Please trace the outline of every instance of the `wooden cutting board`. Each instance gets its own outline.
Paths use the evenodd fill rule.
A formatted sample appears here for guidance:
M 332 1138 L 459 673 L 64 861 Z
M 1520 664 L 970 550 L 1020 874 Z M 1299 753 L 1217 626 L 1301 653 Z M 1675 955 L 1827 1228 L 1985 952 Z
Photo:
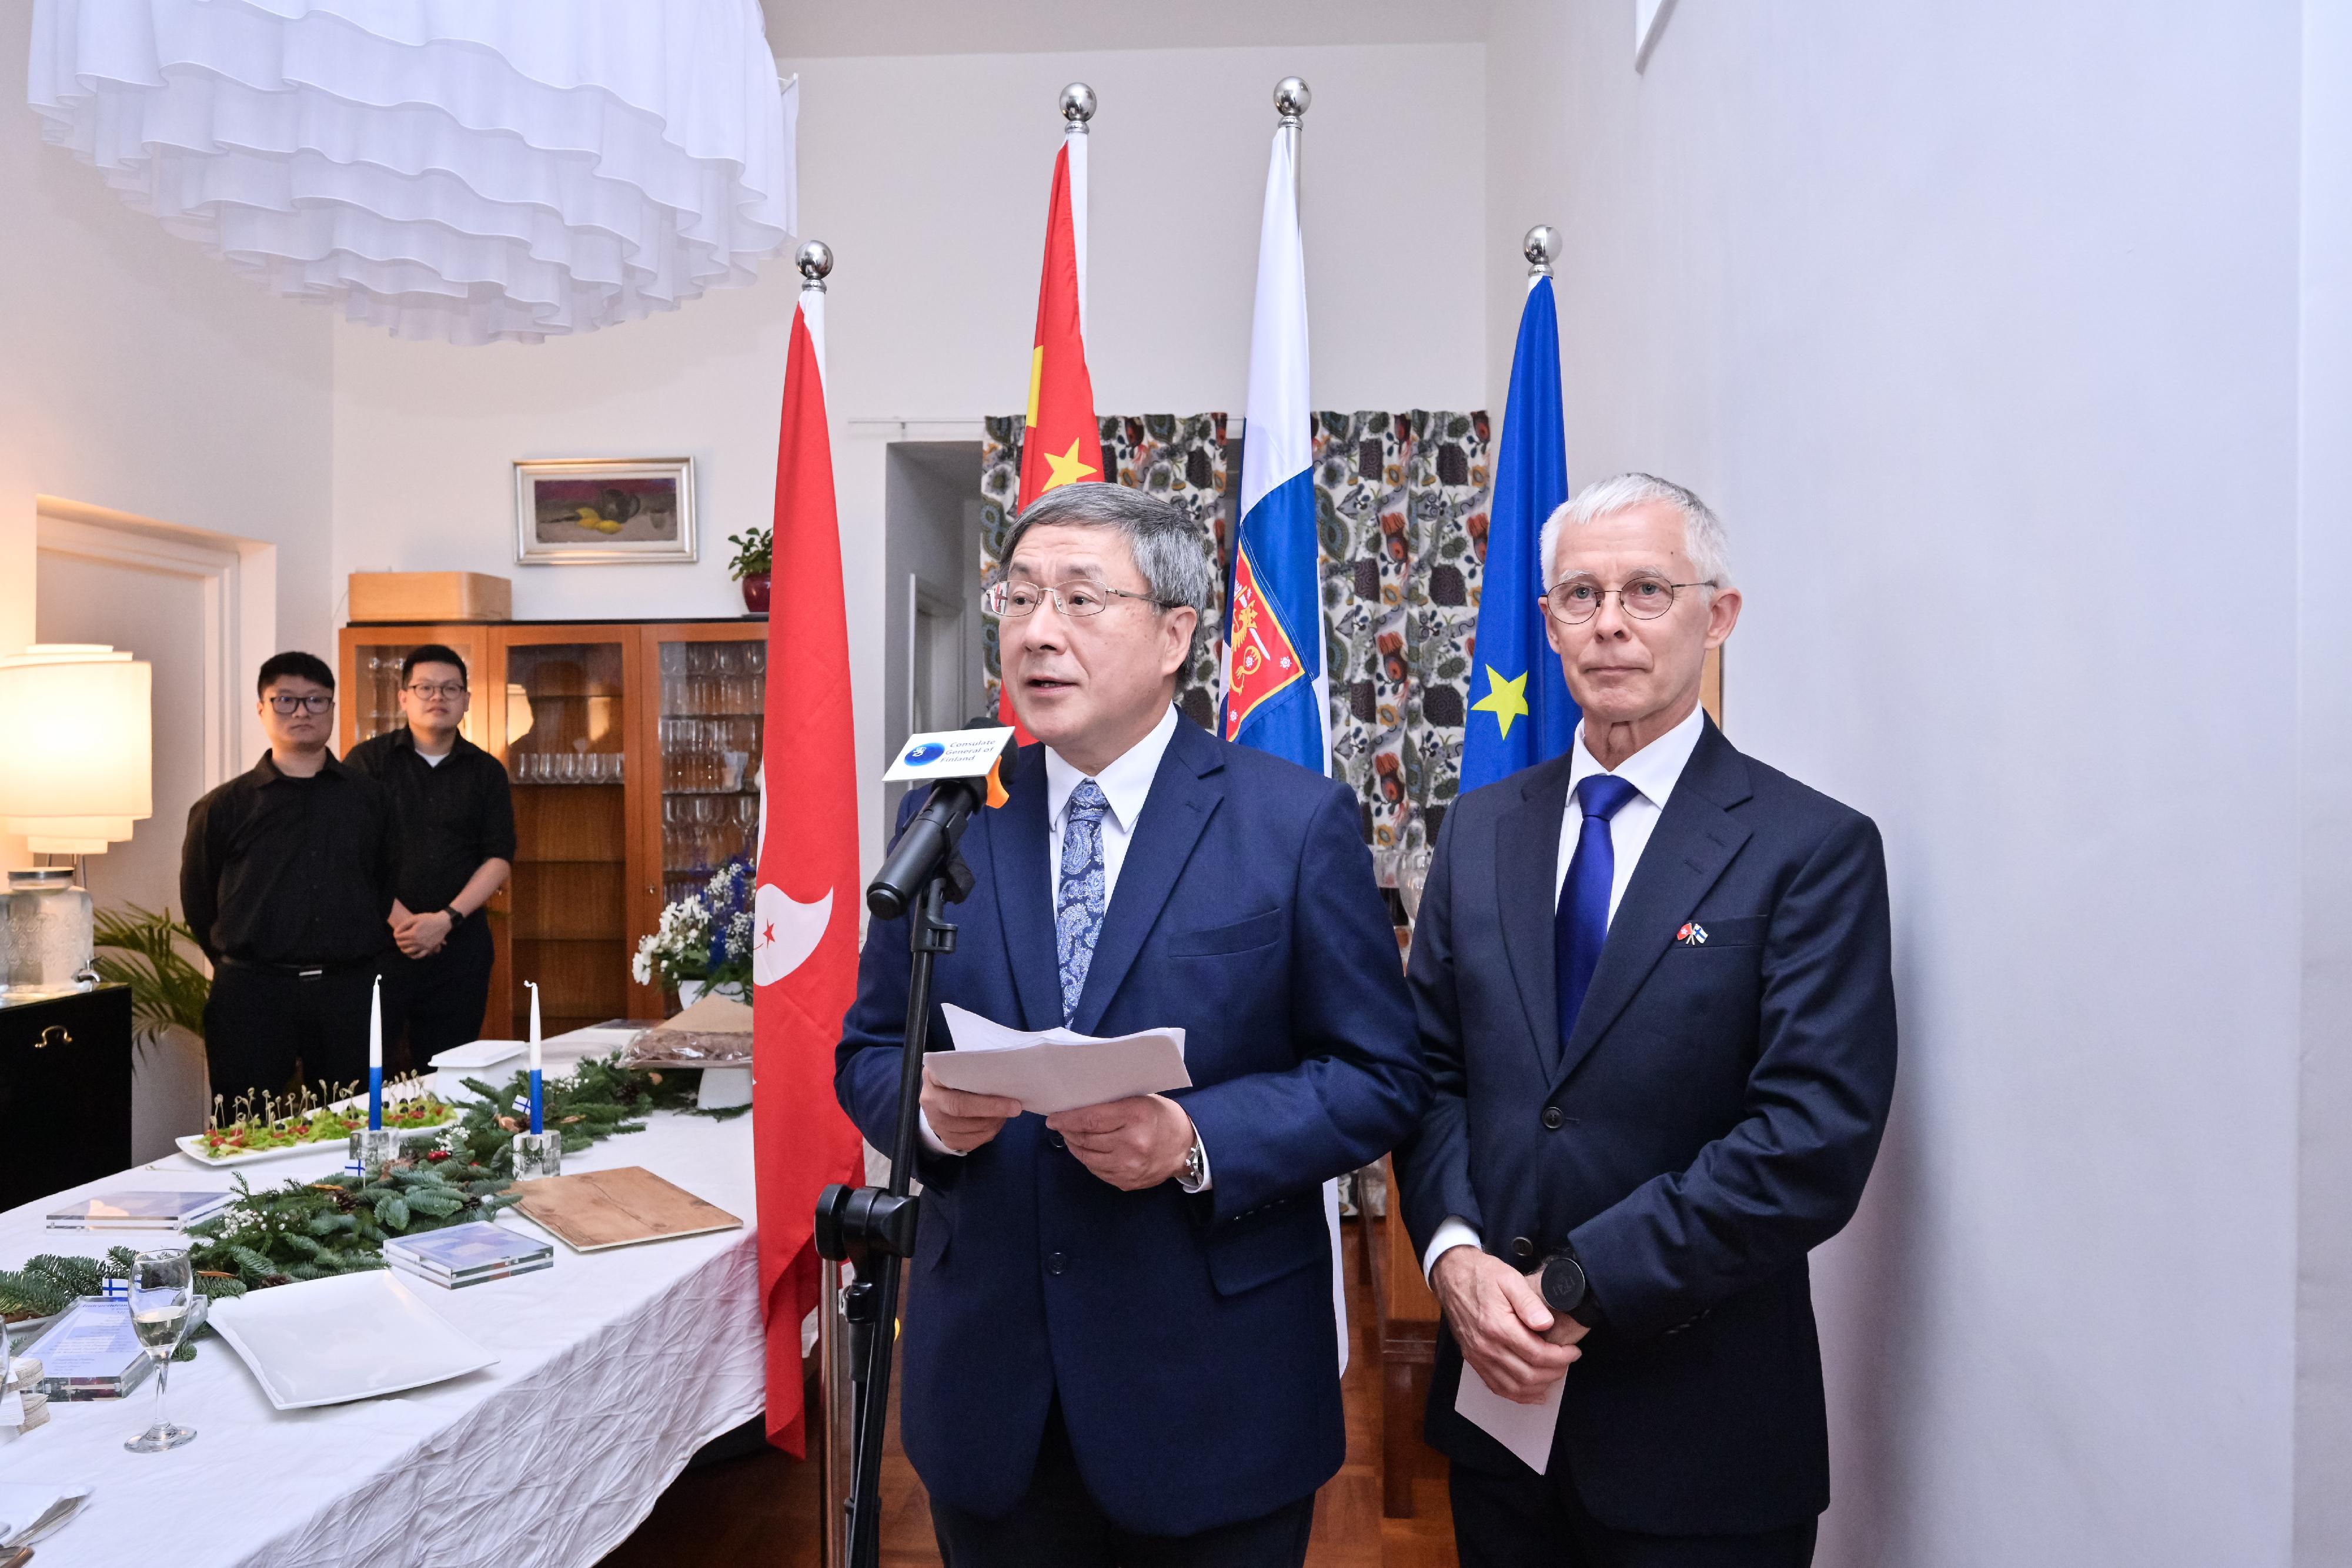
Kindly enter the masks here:
M 744 1222 L 642 1167 L 630 1167 L 539 1179 L 520 1185 L 522 1196 L 515 1209 L 581 1252 L 740 1228 Z

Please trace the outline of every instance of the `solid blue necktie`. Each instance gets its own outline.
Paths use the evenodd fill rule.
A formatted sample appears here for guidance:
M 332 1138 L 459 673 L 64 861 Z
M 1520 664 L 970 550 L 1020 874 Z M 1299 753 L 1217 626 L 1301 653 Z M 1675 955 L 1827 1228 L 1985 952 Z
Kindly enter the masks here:
M 1607 935 L 1610 896 L 1614 878 L 1614 857 L 1610 821 L 1638 792 L 1632 783 L 1610 774 L 1594 774 L 1581 780 L 1575 792 L 1583 815 L 1577 843 L 1555 911 L 1555 953 L 1559 1047 L 1564 1051 L 1571 1037 Z

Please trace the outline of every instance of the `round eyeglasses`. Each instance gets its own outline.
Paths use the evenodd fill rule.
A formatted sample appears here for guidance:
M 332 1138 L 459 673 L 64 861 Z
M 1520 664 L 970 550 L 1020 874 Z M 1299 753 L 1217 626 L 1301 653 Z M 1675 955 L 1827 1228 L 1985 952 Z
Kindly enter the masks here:
M 1551 618 L 1565 624 L 1581 624 L 1594 618 L 1605 599 L 1614 593 L 1627 616 L 1652 621 L 1671 611 L 1678 590 L 1717 587 L 1716 580 L 1676 584 L 1656 574 L 1637 573 L 1618 589 L 1605 589 L 1591 579 L 1578 578 L 1556 585 L 1540 598 Z
M 420 700 L 447 699 L 453 700 L 466 694 L 468 688 L 462 683 L 434 683 L 412 682 L 405 689 Z
M 1074 580 L 1052 586 L 1026 581 L 997 582 L 983 591 L 982 607 L 991 615 L 1017 618 L 1032 615 L 1050 598 L 1056 610 L 1066 617 L 1086 617 L 1103 613 L 1113 598 L 1137 600 L 1161 609 L 1178 608 L 1176 601 L 1160 600 L 1150 594 L 1119 590 L 1088 580 Z

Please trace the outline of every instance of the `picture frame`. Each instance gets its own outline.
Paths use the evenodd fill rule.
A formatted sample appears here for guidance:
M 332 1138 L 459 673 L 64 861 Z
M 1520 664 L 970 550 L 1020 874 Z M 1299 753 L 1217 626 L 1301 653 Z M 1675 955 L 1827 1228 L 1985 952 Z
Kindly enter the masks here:
M 515 465 L 516 562 L 520 565 L 691 563 L 698 559 L 691 457 L 516 460 Z

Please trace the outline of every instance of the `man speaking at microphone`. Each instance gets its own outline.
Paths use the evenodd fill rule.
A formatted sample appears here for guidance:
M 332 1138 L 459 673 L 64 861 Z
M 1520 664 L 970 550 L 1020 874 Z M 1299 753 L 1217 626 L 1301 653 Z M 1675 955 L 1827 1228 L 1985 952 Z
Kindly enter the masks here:
M 1005 544 L 1005 580 L 989 591 L 1015 712 L 1042 743 L 1017 754 L 1003 807 L 975 814 L 961 845 L 973 890 L 951 913 L 960 936 L 937 966 L 934 998 L 1024 1030 L 1064 1025 L 1089 1036 L 1181 1026 L 1192 1088 L 1038 1117 L 1011 1101 L 924 1085 L 921 1223 L 907 1284 L 901 1427 L 949 1567 L 1302 1563 L 1318 1487 L 1339 1468 L 1344 1446 L 1323 1181 L 1374 1160 L 1414 1125 L 1425 1095 L 1412 1016 L 1350 790 L 1286 761 L 1215 739 L 1172 706 L 1212 591 L 1211 566 L 1198 526 L 1171 505 L 1111 484 L 1052 490 L 1024 512 Z M 910 958 L 902 920 L 873 924 L 836 1062 L 839 1098 L 871 1143 L 889 1146 Z

